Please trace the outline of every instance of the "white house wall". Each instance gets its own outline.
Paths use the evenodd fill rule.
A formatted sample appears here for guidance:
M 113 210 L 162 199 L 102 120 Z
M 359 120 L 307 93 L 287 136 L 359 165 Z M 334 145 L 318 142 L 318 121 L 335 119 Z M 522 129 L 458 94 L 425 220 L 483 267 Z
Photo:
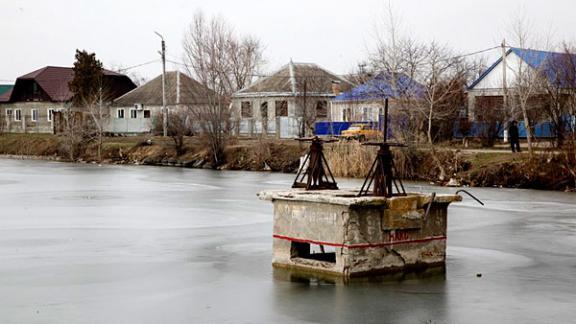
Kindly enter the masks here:
M 268 102 L 267 109 L 267 121 L 266 134 L 271 135 L 275 135 L 281 138 L 290 138 L 297 137 L 299 133 L 298 128 L 294 131 L 293 124 L 297 122 L 287 120 L 294 119 L 297 112 L 296 104 L 294 98 L 288 97 L 251 97 L 249 98 L 235 98 L 232 103 L 233 114 L 238 122 L 238 133 L 242 135 L 263 134 L 263 120 L 260 107 L 264 102 Z M 288 117 L 276 116 L 276 101 L 286 101 L 288 106 Z M 242 102 L 250 102 L 252 107 L 252 117 L 241 117 L 241 108 Z M 282 130 L 278 133 L 278 129 Z
M 147 133 L 151 132 L 154 126 L 155 120 L 161 116 L 161 107 L 153 106 L 144 107 L 142 110 L 137 110 L 133 106 L 129 107 L 110 107 L 110 115 L 104 127 L 105 132 L 117 134 L 132 134 Z M 118 109 L 124 109 L 124 118 L 118 118 Z M 144 110 L 150 110 L 151 118 L 144 118 Z M 131 118 L 130 110 L 136 110 L 136 118 Z
M 365 101 L 333 101 L 331 110 L 332 116 L 331 115 L 332 121 L 338 122 L 351 121 L 367 121 L 378 122 L 380 114 L 382 114 L 384 104 L 381 101 L 367 100 Z M 348 120 L 345 120 L 344 115 L 347 114 Z M 350 112 L 345 112 L 347 110 Z
M 473 87 L 473 90 L 479 91 L 484 90 L 503 89 L 503 62 L 498 63 L 480 82 Z M 516 83 L 517 79 L 518 72 L 522 63 L 522 69 L 530 68 L 531 67 L 518 56 L 513 52 L 509 53 L 507 56 L 506 83 L 508 87 L 512 86 Z

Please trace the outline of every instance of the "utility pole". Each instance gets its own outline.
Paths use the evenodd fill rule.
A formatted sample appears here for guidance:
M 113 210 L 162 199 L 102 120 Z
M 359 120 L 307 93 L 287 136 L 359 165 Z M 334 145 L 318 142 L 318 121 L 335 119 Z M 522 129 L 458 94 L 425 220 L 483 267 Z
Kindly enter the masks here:
M 503 67 L 502 74 L 502 78 L 503 100 L 503 106 L 504 112 L 507 116 L 508 112 L 508 107 L 507 74 L 507 54 L 506 43 L 505 38 L 502 42 L 501 46 L 502 54 L 502 63 Z
M 165 67 L 166 63 L 165 54 L 165 42 L 163 36 L 157 32 L 155 32 L 161 39 L 161 49 L 160 53 L 162 60 L 162 101 L 163 123 L 163 136 L 167 138 L 168 132 L 167 133 L 168 123 L 168 112 L 166 106 L 166 88 L 165 90 L 166 79 L 165 75 L 166 71 Z

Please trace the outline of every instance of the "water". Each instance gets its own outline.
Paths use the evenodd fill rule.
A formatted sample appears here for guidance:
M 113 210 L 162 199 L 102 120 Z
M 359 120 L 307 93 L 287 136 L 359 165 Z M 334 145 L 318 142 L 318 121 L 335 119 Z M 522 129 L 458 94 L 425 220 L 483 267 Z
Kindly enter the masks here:
M 446 273 L 436 275 L 342 283 L 297 276 L 271 268 L 272 204 L 256 199 L 259 190 L 290 187 L 292 175 L 240 172 L 220 172 L 169 168 L 80 165 L 34 161 L 0 160 L 0 323 L 432 323 L 514 323 L 572 322 L 576 313 L 576 194 L 500 189 L 470 189 L 487 204 L 483 208 L 470 199 L 450 207 Z M 455 190 L 410 184 L 409 190 L 448 192 Z M 341 187 L 357 185 L 358 181 L 341 181 Z

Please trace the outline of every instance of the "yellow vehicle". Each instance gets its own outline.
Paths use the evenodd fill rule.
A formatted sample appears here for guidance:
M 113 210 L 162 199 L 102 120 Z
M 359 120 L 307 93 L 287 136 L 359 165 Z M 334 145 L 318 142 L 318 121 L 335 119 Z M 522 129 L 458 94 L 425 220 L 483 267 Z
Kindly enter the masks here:
M 342 131 L 340 137 L 344 139 L 356 139 L 360 141 L 363 141 L 367 139 L 372 139 L 376 138 L 380 135 L 380 131 L 376 129 L 373 129 L 371 125 L 367 124 L 353 124 L 346 130 Z

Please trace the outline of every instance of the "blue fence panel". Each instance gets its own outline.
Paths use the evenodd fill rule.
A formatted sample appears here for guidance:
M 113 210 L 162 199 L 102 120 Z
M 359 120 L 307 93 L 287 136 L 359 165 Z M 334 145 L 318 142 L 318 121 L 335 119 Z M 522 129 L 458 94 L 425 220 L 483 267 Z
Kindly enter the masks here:
M 342 131 L 343 131 L 349 128 L 351 124 L 350 122 L 316 122 L 315 125 L 315 129 L 314 134 L 319 136 L 336 135 L 340 135 Z
M 341 132 L 348 129 L 352 124 L 366 124 L 371 125 L 379 130 L 378 122 L 361 122 L 355 121 L 353 122 L 316 122 L 315 125 L 314 135 L 323 136 L 333 135 L 336 136 L 341 135 Z
M 551 121 L 546 121 L 544 122 L 538 123 L 533 127 L 534 131 L 534 136 L 537 138 L 550 138 L 555 137 Z M 485 130 L 489 125 L 485 123 L 479 122 L 472 122 L 470 126 L 470 130 L 467 136 L 470 137 L 481 137 Z M 453 137 L 459 139 L 464 136 L 460 130 L 460 121 L 455 121 L 453 129 Z M 521 138 L 526 138 L 526 129 L 523 122 L 518 122 L 519 136 Z M 498 122 L 497 127 L 499 127 L 498 138 L 504 138 L 504 130 L 508 128 L 506 124 L 505 127 L 500 127 L 500 124 Z M 569 123 L 574 117 L 567 116 L 566 119 L 567 123 L 565 123 L 567 130 L 569 129 Z
M 370 125 L 371 129 L 383 130 L 384 119 L 383 115 L 379 115 L 378 121 L 361 121 L 339 122 L 316 122 L 315 125 L 314 135 L 321 136 L 337 136 L 341 135 L 342 131 L 346 130 L 353 124 L 365 124 Z M 387 138 L 391 140 L 395 140 L 394 129 L 406 129 L 408 122 L 408 118 L 403 118 L 398 120 L 394 120 L 390 118 L 388 121 L 388 131 Z

